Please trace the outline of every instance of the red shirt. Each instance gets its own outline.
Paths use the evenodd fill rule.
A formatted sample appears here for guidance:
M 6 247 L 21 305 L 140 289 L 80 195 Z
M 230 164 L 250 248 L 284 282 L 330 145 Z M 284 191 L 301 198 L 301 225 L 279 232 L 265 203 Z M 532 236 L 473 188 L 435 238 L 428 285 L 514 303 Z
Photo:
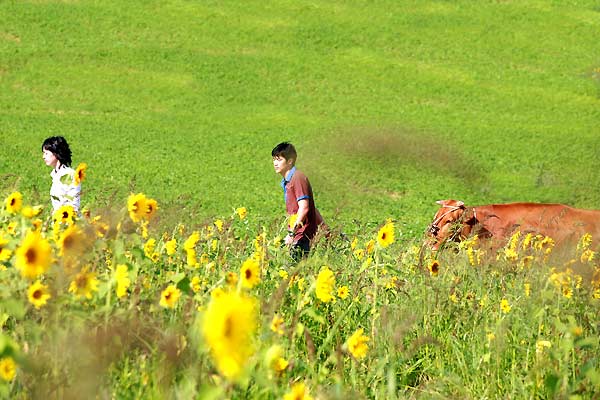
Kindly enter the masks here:
M 294 239 L 294 243 L 304 236 L 311 240 L 316 234 L 318 226 L 323 222 L 315 206 L 312 188 L 308 179 L 302 172 L 293 167 L 287 174 L 285 179 L 282 179 L 281 185 L 283 187 L 287 213 L 290 215 L 297 214 L 299 207 L 298 202 L 305 199 L 309 201 L 308 212 L 302 226 L 298 226 Z

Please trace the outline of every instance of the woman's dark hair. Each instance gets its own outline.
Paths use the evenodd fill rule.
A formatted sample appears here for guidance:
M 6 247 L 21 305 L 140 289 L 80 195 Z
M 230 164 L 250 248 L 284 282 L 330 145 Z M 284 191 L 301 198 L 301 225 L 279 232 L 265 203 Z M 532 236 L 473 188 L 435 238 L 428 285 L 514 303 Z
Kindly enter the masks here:
M 47 150 L 53 153 L 62 165 L 70 167 L 72 162 L 71 157 L 72 153 L 67 142 L 65 138 L 61 136 L 53 136 L 55 137 L 50 137 L 45 140 L 42 145 L 42 151 Z

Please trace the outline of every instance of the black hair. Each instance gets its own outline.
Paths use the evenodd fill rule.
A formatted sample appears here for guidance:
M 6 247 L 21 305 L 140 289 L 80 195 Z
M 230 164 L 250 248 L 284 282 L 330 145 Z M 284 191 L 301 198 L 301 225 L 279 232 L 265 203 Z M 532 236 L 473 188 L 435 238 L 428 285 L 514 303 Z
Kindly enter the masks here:
M 291 143 L 287 142 L 282 142 L 277 145 L 272 151 L 272 157 L 278 157 L 280 156 L 287 160 L 296 160 L 297 156 L 296 149 Z
M 47 150 L 53 153 L 59 161 L 61 165 L 65 165 L 70 167 L 72 162 L 71 157 L 72 153 L 67 142 L 65 138 L 61 136 L 53 136 L 55 137 L 50 137 L 45 140 L 42 145 L 42 151 Z

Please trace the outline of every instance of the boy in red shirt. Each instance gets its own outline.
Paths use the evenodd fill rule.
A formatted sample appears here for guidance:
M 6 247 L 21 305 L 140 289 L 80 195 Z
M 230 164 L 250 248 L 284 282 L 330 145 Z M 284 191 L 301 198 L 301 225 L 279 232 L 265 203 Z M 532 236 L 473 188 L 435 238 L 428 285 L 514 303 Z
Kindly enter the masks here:
M 297 155 L 295 148 L 291 143 L 284 142 L 277 145 L 272 151 L 272 158 L 275 171 L 283 177 L 281 184 L 283 191 L 288 215 L 292 215 L 297 214 L 294 225 L 290 227 L 290 231 L 284 242 L 291 247 L 291 251 L 292 257 L 296 260 L 309 253 L 310 248 L 310 243 L 317 232 L 319 225 L 323 224 L 323 219 L 315 206 L 312 188 L 308 179 L 302 172 L 297 170 L 295 166 Z

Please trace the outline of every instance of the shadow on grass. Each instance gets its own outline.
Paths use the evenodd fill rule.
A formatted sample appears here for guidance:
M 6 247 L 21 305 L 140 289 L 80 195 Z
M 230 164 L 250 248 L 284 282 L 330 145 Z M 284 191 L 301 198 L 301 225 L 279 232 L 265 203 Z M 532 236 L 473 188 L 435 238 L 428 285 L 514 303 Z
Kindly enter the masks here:
M 459 146 L 445 138 L 438 137 L 415 129 L 399 127 L 357 127 L 355 128 L 341 130 L 332 136 L 329 143 L 334 143 L 340 152 L 345 155 L 383 161 L 387 164 L 396 165 L 408 164 L 420 168 L 425 168 L 441 175 L 449 175 L 468 184 L 484 183 L 485 177 L 480 168 L 475 162 L 467 157 Z

